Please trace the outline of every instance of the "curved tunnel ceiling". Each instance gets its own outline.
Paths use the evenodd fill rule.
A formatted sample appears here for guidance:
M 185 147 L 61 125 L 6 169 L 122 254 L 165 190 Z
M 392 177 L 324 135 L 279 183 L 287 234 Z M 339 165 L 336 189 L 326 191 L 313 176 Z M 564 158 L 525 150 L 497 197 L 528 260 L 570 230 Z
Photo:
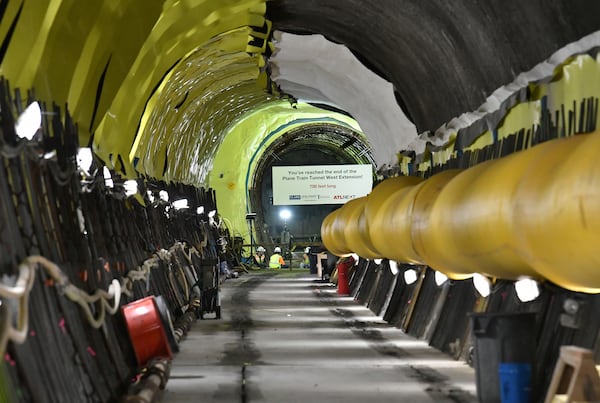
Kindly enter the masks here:
M 66 104 L 79 128 L 81 144 L 93 144 L 98 157 L 130 178 L 138 175 L 218 189 L 220 210 L 228 202 L 225 214 L 238 215 L 242 226 L 248 198 L 248 177 L 254 174 L 257 160 L 277 138 L 305 124 L 334 123 L 363 132 L 379 169 L 396 162 L 393 157 L 404 149 L 422 151 L 426 144 L 449 142 L 452 132 L 437 136 L 440 129 L 473 123 L 488 97 L 528 90 L 528 81 L 519 74 L 544 64 L 551 71 L 571 55 L 566 51 L 552 63 L 544 62 L 567 45 L 589 34 L 593 39 L 572 52 L 584 52 L 600 44 L 598 36 L 600 3 L 592 0 L 572 1 L 436 2 L 381 0 L 367 6 L 360 0 L 229 0 L 101 1 L 83 5 L 75 0 L 9 0 L 0 6 L 0 74 L 8 78 L 13 88 L 35 88 L 36 97 L 47 103 Z M 356 119 L 310 105 L 302 101 L 323 102 L 343 110 Z M 476 112 L 466 120 L 463 112 Z
M 266 167 L 273 164 L 277 165 L 279 155 L 302 149 L 309 153 L 311 149 L 318 148 L 323 154 L 329 154 L 341 164 L 374 164 L 374 159 L 363 135 L 348 127 L 333 124 L 320 123 L 316 124 L 305 125 L 289 131 L 276 142 L 271 145 L 264 153 L 265 157 L 261 159 L 255 171 L 253 182 L 259 181 L 262 173 Z
M 97 154 L 107 163 L 135 177 L 134 165 L 142 175 L 204 186 L 217 146 L 234 124 L 266 102 L 276 102 L 280 96 L 267 74 L 273 66 L 273 78 L 281 79 L 280 89 L 299 99 L 320 93 L 319 101 L 326 101 L 351 113 L 362 124 L 379 166 L 394 161 L 393 155 L 407 147 L 417 134 L 431 132 L 465 111 L 475 111 L 493 91 L 538 64 L 565 45 L 600 28 L 598 2 L 561 0 L 522 2 L 515 0 L 498 3 L 477 2 L 461 3 L 382 0 L 368 6 L 357 0 L 243 0 L 223 2 L 211 0 L 148 2 L 140 1 L 124 3 L 116 0 L 92 3 L 83 7 L 74 0 L 42 0 L 37 2 L 10 0 L 1 8 L 0 35 L 2 39 L 0 73 L 21 89 L 35 88 L 37 97 L 46 102 L 67 103 L 80 131 L 83 144 L 93 140 Z M 372 98 L 378 82 L 347 77 L 354 98 L 363 102 L 352 105 L 349 92 L 333 92 L 325 85 L 332 72 L 347 72 L 358 59 L 387 83 L 385 98 Z M 324 51 L 345 45 L 357 59 L 341 59 L 342 52 L 330 53 L 329 68 L 316 51 L 315 37 Z M 300 37 L 282 33 L 276 46 L 269 41 L 272 31 L 321 35 Z M 290 49 L 308 57 L 294 63 L 288 56 L 287 42 Z M 279 45 L 270 65 L 264 62 Z M 292 102 L 289 110 L 281 112 L 294 118 Z M 396 109 L 378 110 L 383 104 Z M 390 103 L 392 92 L 399 103 Z
M 284 92 L 291 94 L 297 98 L 331 104 L 350 113 L 361 123 L 361 127 L 369 140 L 377 166 L 388 164 L 393 165 L 397 162 L 396 153 L 406 148 L 417 136 L 416 127 L 407 118 L 396 102 L 392 84 L 378 76 L 366 67 L 344 46 L 330 42 L 321 35 L 296 35 L 275 31 L 275 51 L 269 62 L 272 78 Z
M 600 23 L 596 17 L 600 11 L 600 3 L 592 1 L 573 2 L 566 0 L 541 1 L 457 2 L 406 0 L 383 0 L 371 3 L 366 8 L 361 0 L 274 0 L 269 2 L 268 16 L 273 22 L 274 29 L 298 33 L 319 33 L 334 42 L 345 44 L 368 66 L 393 83 L 405 112 L 415 124 L 419 132 L 432 131 L 463 112 L 477 109 L 496 88 L 513 81 L 520 72 L 529 70 L 563 46 L 599 29 Z
M 194 51 L 175 66 L 163 82 L 160 91 L 156 91 L 148 103 L 133 147 L 129 155 L 135 169 L 152 177 L 163 177 L 169 181 L 189 183 L 205 183 L 216 153 L 229 127 L 246 114 L 277 98 L 260 88 L 257 82 L 259 75 L 256 58 L 246 52 L 250 28 L 241 28 L 215 37 Z

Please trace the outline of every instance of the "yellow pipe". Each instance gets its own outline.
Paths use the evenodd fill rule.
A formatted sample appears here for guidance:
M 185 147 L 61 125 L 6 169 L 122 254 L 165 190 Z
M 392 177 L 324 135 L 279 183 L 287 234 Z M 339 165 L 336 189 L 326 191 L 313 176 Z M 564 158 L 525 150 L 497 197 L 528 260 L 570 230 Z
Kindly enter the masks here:
M 515 280 L 521 277 L 539 277 L 530 265 L 517 254 L 514 243 L 513 208 L 512 200 L 522 172 L 526 169 L 530 162 L 532 155 L 542 153 L 551 143 L 545 143 L 526 152 L 519 152 L 498 160 L 490 160 L 475 166 L 458 175 L 444 187 L 433 204 L 429 215 L 423 218 L 423 224 L 413 236 L 418 240 L 418 252 L 429 265 L 442 272 L 468 276 L 475 272 L 495 277 Z
M 334 254 L 340 256 L 347 254 L 348 252 L 344 251 L 343 240 L 339 237 L 343 235 L 343 231 L 335 230 L 340 227 L 339 221 L 336 224 L 336 218 L 339 212 L 339 209 L 329 214 L 324 220 L 322 226 L 321 231 L 321 235 L 323 242 L 326 246 L 329 251 Z M 334 223 L 337 226 L 334 229 Z
M 423 263 L 412 247 L 412 242 L 410 239 L 410 227 L 406 225 L 406 218 L 410 218 L 415 186 L 408 186 L 397 191 L 381 204 L 369 225 L 370 236 L 376 249 L 382 253 L 387 259 L 403 262 L 419 264 Z
M 570 290 L 589 293 L 600 293 L 600 163 L 600 132 L 554 141 L 557 145 L 547 148 L 544 154 L 532 159 L 528 169 L 523 172 L 514 199 L 513 218 L 519 229 L 513 234 L 516 244 L 520 246 L 519 253 L 540 275 L 561 286 Z
M 323 225 L 323 239 L 326 245 L 343 254 L 356 253 L 368 259 L 382 258 L 383 256 L 375 247 L 370 237 L 369 222 L 373 221 L 379 205 L 384 200 L 392 193 L 400 188 L 418 183 L 422 179 L 411 177 L 399 177 L 386 180 L 379 184 L 368 196 L 351 200 L 335 212 L 336 227 L 331 226 L 329 221 Z M 369 204 L 371 207 L 369 212 Z
M 376 259 L 384 257 L 377 249 L 374 245 L 370 236 L 369 223 L 373 221 L 379 204 L 395 191 L 399 189 L 419 182 L 421 179 L 413 177 L 399 177 L 386 180 L 377 185 L 368 196 L 352 200 L 345 204 L 339 211 L 338 219 L 343 220 L 345 245 L 344 251 L 355 253 L 368 259 Z
M 378 210 L 382 203 L 389 198 L 392 194 L 401 189 L 415 185 L 423 181 L 423 179 L 418 177 L 401 176 L 398 177 L 387 179 L 376 185 L 371 192 L 368 194 L 365 206 L 365 213 L 367 221 L 371 222 L 374 220 Z
M 402 199 L 406 192 L 419 183 L 423 181 L 423 178 L 413 177 L 398 177 L 385 180 L 377 185 L 367 197 L 365 208 L 366 225 L 373 248 L 378 251 L 380 257 L 384 257 L 405 262 L 409 260 L 407 256 L 401 254 L 399 259 L 391 256 L 396 256 L 397 248 L 399 242 L 396 242 L 397 234 L 391 234 L 385 229 L 391 229 L 389 226 L 389 214 L 385 212 L 390 209 L 394 209 L 397 202 Z
M 366 218 L 364 212 L 365 205 L 367 198 L 361 197 L 347 202 L 340 211 L 341 217 L 344 221 L 344 237 L 347 250 L 357 254 L 368 259 L 375 259 L 383 257 L 376 251 L 371 242 L 367 228 Z
M 431 202 L 439 192 L 442 187 L 460 171 L 456 170 L 448 170 L 440 173 L 412 187 L 406 187 L 399 190 L 384 201 L 369 228 L 375 247 L 389 259 L 401 262 L 416 264 L 426 264 L 425 260 L 419 254 L 415 248 L 413 236 L 413 226 L 422 224 L 420 220 L 425 216 Z
M 464 171 L 448 170 L 434 176 L 421 183 L 394 188 L 391 184 L 378 195 L 373 190 L 360 214 L 359 202 L 341 208 L 339 215 L 325 218 L 331 234 L 337 234 L 339 243 L 331 243 L 346 252 L 349 244 L 358 250 L 357 241 L 367 239 L 366 248 L 395 261 L 425 264 L 455 279 L 466 278 L 477 272 L 492 277 L 515 280 L 522 277 L 547 279 L 569 290 L 591 293 L 600 292 L 600 177 L 600 132 L 553 140 L 497 160 L 490 160 Z M 363 214 L 367 223 L 354 224 L 346 231 L 341 229 Z M 325 245 L 329 247 L 331 240 L 324 238 Z
M 333 214 L 335 211 L 328 215 L 324 218 L 321 226 L 321 238 L 323 242 L 326 246 L 328 250 L 337 255 L 337 251 L 334 251 L 332 247 L 331 232 L 331 224 L 333 220 L 334 216 Z
M 412 247 L 421 261 L 427 264 L 426 258 L 420 254 L 422 251 L 422 240 L 417 236 L 427 221 L 433 204 L 443 188 L 463 170 L 451 169 L 434 175 L 428 179 L 416 188 L 412 203 L 411 211 L 411 215 L 405 217 L 410 233 L 410 238 L 412 241 Z M 460 279 L 467 278 L 471 276 L 446 270 L 445 273 L 450 279 Z

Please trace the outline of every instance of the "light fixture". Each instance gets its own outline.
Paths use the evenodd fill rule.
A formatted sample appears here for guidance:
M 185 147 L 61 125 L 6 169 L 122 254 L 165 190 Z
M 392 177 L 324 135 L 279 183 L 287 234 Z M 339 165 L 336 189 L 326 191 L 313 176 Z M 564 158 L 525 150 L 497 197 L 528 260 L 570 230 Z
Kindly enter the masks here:
M 83 147 L 78 149 L 77 156 L 77 166 L 87 175 L 89 175 L 89 171 L 91 167 L 93 161 L 93 157 L 91 148 L 87 147 Z
M 290 219 L 292 215 L 290 210 L 286 209 L 282 209 L 281 211 L 280 209 L 279 215 L 281 219 L 286 220 Z
M 448 279 L 448 277 L 444 274 L 438 271 L 435 271 L 435 282 L 437 286 L 440 286 L 444 284 Z
M 213 218 L 216 214 L 216 210 L 211 210 L 208 214 L 208 216 L 209 218 Z
M 382 261 L 382 259 L 375 259 L 373 260 L 375 264 L 380 265 Z
M 47 160 L 52 160 L 56 158 L 57 157 L 57 153 L 56 150 L 51 150 L 43 155 L 43 158 Z
M 125 195 L 128 197 L 133 195 L 137 193 L 138 189 L 138 184 L 136 180 L 131 179 L 126 181 L 123 184 L 125 191 Z
M 40 107 L 37 101 L 30 104 L 23 112 L 18 118 L 15 124 L 15 129 L 16 133 L 20 138 L 24 138 L 31 141 L 41 126 L 42 120 L 42 115 Z
M 163 202 L 168 202 L 169 200 L 169 195 L 167 191 L 166 190 L 162 190 L 160 191 L 159 192 L 159 196 L 160 200 L 165 201 Z
M 113 188 L 114 187 L 114 183 L 109 169 L 107 168 L 109 167 L 104 166 L 103 169 L 103 176 L 105 180 L 105 186 L 109 188 Z
M 198 207 L 197 208 L 196 212 L 199 216 L 200 215 L 204 213 L 204 206 L 200 206 Z
M 576 300 L 572 298 L 568 298 L 564 300 L 563 305 L 563 309 L 566 313 L 570 315 L 574 315 L 578 313 L 580 308 L 580 303 Z
M 180 199 L 173 201 L 172 205 L 175 210 L 187 209 L 188 207 L 188 200 L 186 199 Z
M 536 281 L 532 279 L 523 279 L 515 282 L 514 286 L 517 296 L 521 302 L 529 302 L 535 300 L 540 294 L 538 285 Z
M 409 269 L 404 272 L 404 279 L 406 284 L 409 285 L 410 285 L 416 282 L 418 278 L 417 273 L 417 271 L 413 269 Z
M 491 283 L 489 279 L 488 278 L 477 273 L 475 273 L 472 278 L 474 286 L 481 296 L 485 298 L 490 295 L 491 287 Z
M 396 261 L 390 260 L 389 263 L 389 265 L 391 272 L 394 276 L 398 274 L 399 270 Z
M 563 302 L 563 311 L 559 317 L 559 321 L 561 325 L 568 328 L 577 329 L 581 328 L 584 320 L 584 314 L 586 310 L 582 309 L 583 301 L 573 298 L 568 297 Z

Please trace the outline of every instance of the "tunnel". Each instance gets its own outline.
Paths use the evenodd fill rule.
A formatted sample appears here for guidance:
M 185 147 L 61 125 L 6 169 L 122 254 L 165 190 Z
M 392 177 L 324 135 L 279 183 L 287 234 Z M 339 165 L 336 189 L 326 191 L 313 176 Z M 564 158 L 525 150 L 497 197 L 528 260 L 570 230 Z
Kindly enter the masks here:
M 591 0 L 475 1 L 357 0 L 178 0 L 148 1 L 0 0 L 0 344 L 0 402 L 99 402 L 168 400 L 169 385 L 185 383 L 176 363 L 188 354 L 196 331 L 207 336 L 233 330 L 239 337 L 218 362 L 241 368 L 240 401 L 294 401 L 294 392 L 317 401 L 365 401 L 390 388 L 378 401 L 413 401 L 420 392 L 430 401 L 499 401 L 499 374 L 484 374 L 494 352 L 487 333 L 489 322 L 517 321 L 497 334 L 524 345 L 519 354 L 527 357 L 529 402 L 550 399 L 569 351 L 579 354 L 576 369 L 588 364 L 588 387 L 576 400 L 600 400 L 600 383 L 594 367 L 600 360 L 600 319 L 593 314 L 600 305 L 599 233 L 598 104 L 600 93 L 600 3 Z M 372 372 L 356 383 L 344 381 L 348 367 L 329 371 L 348 391 L 325 388 L 314 371 L 303 376 L 325 394 L 280 386 L 276 396 L 253 380 L 261 371 L 277 378 L 255 336 L 270 319 L 265 311 L 287 313 L 280 327 L 306 335 L 305 348 L 325 330 L 318 321 L 300 325 L 289 322 L 302 307 L 307 312 L 328 312 L 337 325 L 371 347 L 383 359 L 368 362 L 376 368 L 384 362 L 418 385 L 415 389 Z M 278 202 L 273 173 L 280 167 L 366 167 L 369 190 L 326 203 Z M 252 258 L 260 245 L 269 255 L 282 246 L 290 270 L 256 269 Z M 443 362 L 438 368 L 409 363 L 408 346 L 417 346 Z M 468 390 L 452 383 L 453 368 L 473 374 Z M 348 352 L 354 339 L 342 339 L 337 347 Z M 154 314 L 146 329 L 135 317 Z M 224 401 L 232 397 L 220 389 L 211 396 Z M 310 269 L 298 268 L 306 249 Z M 205 342 L 206 358 L 220 353 Z M 289 365 L 305 365 L 301 353 Z M 357 311 L 376 318 L 371 326 Z M 335 359 L 322 361 L 328 370 Z M 287 307 L 276 311 L 275 300 Z

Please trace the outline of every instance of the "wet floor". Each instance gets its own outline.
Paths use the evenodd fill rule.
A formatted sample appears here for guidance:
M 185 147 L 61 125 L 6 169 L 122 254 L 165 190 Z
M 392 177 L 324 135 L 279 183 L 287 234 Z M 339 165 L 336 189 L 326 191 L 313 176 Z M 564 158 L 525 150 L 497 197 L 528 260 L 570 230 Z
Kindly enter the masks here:
M 246 274 L 242 278 L 225 281 L 222 292 L 222 320 L 207 319 L 196 322 L 180 346 L 181 350 L 174 359 L 169 380 L 159 400 L 165 403 L 208 402 L 358 402 L 475 402 L 475 381 L 473 369 L 390 326 L 351 298 L 337 296 L 335 288 L 327 284 L 317 282 L 308 274 L 262 272 Z

